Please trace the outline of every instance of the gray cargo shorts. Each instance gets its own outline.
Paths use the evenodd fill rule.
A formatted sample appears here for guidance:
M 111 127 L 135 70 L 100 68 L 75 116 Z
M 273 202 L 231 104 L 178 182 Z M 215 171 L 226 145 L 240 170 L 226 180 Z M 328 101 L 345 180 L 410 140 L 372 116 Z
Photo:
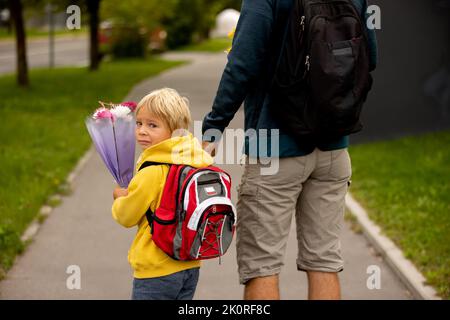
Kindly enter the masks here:
M 238 189 L 237 216 L 237 257 L 240 283 L 244 284 L 250 279 L 278 274 L 282 266 L 293 214 L 295 214 L 298 247 L 297 270 L 308 271 L 337 272 L 343 271 L 343 260 L 341 254 L 339 234 L 342 226 L 346 195 L 351 178 L 351 163 L 347 149 L 324 151 L 316 149 L 307 156 L 280 158 L 278 173 L 271 175 L 261 175 L 261 164 L 250 164 L 246 161 L 244 173 Z

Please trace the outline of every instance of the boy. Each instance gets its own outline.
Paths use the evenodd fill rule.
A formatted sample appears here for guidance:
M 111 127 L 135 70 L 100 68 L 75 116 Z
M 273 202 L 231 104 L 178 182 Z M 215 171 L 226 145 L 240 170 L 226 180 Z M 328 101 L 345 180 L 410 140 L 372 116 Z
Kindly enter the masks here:
M 159 300 L 163 299 L 176 300 L 192 299 L 198 282 L 200 261 L 176 261 L 168 256 L 153 243 L 151 236 L 151 231 L 145 213 L 149 207 L 154 212 L 158 208 L 161 198 L 169 168 L 168 163 L 189 165 L 195 167 L 205 167 L 213 163 L 211 156 L 202 150 L 200 144 L 187 130 L 191 121 L 190 113 L 187 99 L 182 97 L 173 89 L 164 88 L 152 92 L 143 98 L 139 103 L 136 110 L 136 129 L 135 134 L 137 143 L 142 147 L 143 151 L 137 162 L 136 171 L 146 161 L 161 163 L 161 165 L 153 165 L 138 171 L 130 183 L 127 189 L 117 188 L 113 191 L 114 202 L 112 208 L 112 215 L 117 222 L 126 227 L 138 226 L 138 230 L 128 254 L 128 260 L 134 270 L 134 275 L 132 299 L 137 300 L 147 299 L 152 300 Z M 181 130 L 187 134 L 182 135 L 176 134 Z

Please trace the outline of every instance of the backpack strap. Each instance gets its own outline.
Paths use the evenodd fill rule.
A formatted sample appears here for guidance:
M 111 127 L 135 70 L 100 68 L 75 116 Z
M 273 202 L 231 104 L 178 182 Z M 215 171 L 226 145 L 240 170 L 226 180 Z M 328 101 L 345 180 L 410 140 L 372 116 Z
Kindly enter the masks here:
M 273 45 L 274 47 L 271 60 L 271 67 L 268 72 L 269 77 L 267 83 L 266 89 L 269 90 L 272 86 L 275 79 L 276 73 L 282 57 L 287 36 L 292 13 L 297 2 L 302 0 L 279 0 L 276 4 L 275 8 L 273 36 L 272 37 Z
M 155 165 L 169 165 L 169 171 L 167 175 L 165 184 L 159 207 L 153 212 L 150 207 L 148 209 L 145 214 L 148 222 L 151 228 L 152 235 L 154 230 L 153 225 L 154 221 L 162 225 L 167 225 L 175 223 L 177 220 L 178 207 L 177 205 L 178 201 L 176 200 L 179 196 L 179 191 L 181 188 L 182 183 L 185 177 L 185 173 L 183 176 L 182 174 L 187 166 L 183 165 L 179 165 L 167 163 L 162 163 L 146 161 L 142 164 L 138 170 L 139 171 L 147 167 Z M 156 215 L 156 211 L 160 208 L 165 211 L 172 212 L 176 212 L 174 219 L 170 220 L 165 220 L 161 219 Z
M 139 171 L 147 167 L 155 165 L 169 165 L 169 166 L 172 164 L 168 163 L 162 163 L 147 161 L 145 161 L 140 167 L 138 170 Z
M 149 206 L 145 214 L 148 222 L 151 228 L 151 232 L 153 235 L 153 222 L 156 220 L 158 223 L 165 224 L 165 221 L 159 219 L 156 215 L 151 209 Z M 169 173 L 172 166 L 172 164 L 168 163 L 162 163 L 147 161 L 146 161 L 139 167 L 138 171 L 139 171 L 147 167 L 148 167 L 156 165 L 168 165 L 169 167 Z

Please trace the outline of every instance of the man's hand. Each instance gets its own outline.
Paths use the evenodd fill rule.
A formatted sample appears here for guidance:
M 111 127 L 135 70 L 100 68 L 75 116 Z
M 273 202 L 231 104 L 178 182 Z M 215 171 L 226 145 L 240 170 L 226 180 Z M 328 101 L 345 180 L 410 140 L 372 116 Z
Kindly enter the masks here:
M 116 187 L 113 192 L 113 196 L 114 200 L 120 197 L 123 197 L 128 195 L 128 190 L 120 187 Z
M 215 156 L 216 150 L 216 143 L 212 142 L 204 141 L 202 143 L 202 148 L 207 152 L 213 157 Z

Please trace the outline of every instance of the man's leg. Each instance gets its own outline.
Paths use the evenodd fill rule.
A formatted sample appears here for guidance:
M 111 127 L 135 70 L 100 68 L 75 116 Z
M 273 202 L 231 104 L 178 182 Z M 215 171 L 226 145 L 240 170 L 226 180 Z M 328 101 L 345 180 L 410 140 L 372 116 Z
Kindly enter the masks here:
M 297 263 L 298 269 L 308 272 L 309 294 L 309 299 L 340 299 L 340 288 L 337 273 L 343 269 L 343 260 L 341 255 L 340 238 L 340 232 L 343 222 L 345 199 L 351 174 L 351 165 L 349 156 L 346 149 L 325 152 L 316 149 L 315 154 L 317 155 L 315 168 L 309 178 L 303 185 L 303 189 L 298 200 L 296 217 L 299 252 Z
M 267 176 L 261 175 L 260 164 L 246 164 L 244 173 L 238 193 L 237 212 L 236 240 L 237 258 L 240 283 L 246 285 L 244 295 L 245 299 L 279 299 L 278 276 L 283 265 L 284 256 L 296 201 L 301 191 L 306 157 L 281 158 L 278 174 Z
M 307 271 L 308 279 L 308 286 L 309 284 L 308 293 L 308 300 L 340 300 L 340 287 L 338 275 L 337 273 L 318 272 L 314 271 Z
M 244 296 L 244 300 L 280 300 L 279 289 L 279 284 L 278 275 L 272 275 L 274 276 L 261 277 L 255 278 L 248 281 L 245 285 Z

